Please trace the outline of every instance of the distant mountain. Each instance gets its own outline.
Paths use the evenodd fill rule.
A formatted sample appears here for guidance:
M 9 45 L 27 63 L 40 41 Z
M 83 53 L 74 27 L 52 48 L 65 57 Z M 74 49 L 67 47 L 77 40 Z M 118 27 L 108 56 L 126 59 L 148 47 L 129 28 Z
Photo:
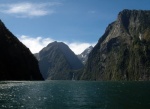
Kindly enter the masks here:
M 138 10 L 123 10 L 123 11 L 119 13 L 117 20 L 109 25 L 106 30 L 104 34 L 99 40 L 96 46 L 95 46 L 90 54 L 83 73 L 81 79 L 90 80 L 150 80 L 150 11 Z
M 5 26 L 1 20 L 0 21 L 0 56 L 0 80 L 43 80 L 43 78 L 41 74 L 38 66 L 38 62 L 34 56 L 32 54 L 29 49 L 18 40 Z
M 82 68 L 83 68 L 83 64 L 81 62 L 77 57 L 71 50 L 67 45 L 61 42 L 56 42 L 51 43 L 46 47 L 42 49 L 39 53 L 35 55 L 39 61 L 39 63 L 40 71 L 41 71 L 44 78 L 44 79 L 59 80 L 71 80 L 73 78 L 74 74 L 73 72 Z
M 77 57 L 81 60 L 83 64 L 85 64 L 88 58 L 89 53 L 92 51 L 93 47 L 94 46 L 91 46 L 89 47 L 82 52 L 81 54 L 77 55 Z
M 39 53 L 35 53 L 34 55 L 39 62 Z

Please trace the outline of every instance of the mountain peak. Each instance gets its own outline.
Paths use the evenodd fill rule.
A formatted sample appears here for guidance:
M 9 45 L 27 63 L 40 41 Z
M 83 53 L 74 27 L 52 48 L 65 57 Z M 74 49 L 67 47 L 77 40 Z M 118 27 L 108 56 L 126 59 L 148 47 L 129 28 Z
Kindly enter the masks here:
M 121 11 L 121 13 L 120 11 L 118 15 L 130 15 L 128 14 L 132 15 L 133 13 L 133 15 L 145 13 L 149 12 L 150 10 L 137 10 L 133 9 L 135 10 L 125 9 Z
M 0 18 L 0 25 L 4 25 L 4 24 Z
M 125 39 L 126 43 L 130 43 L 130 41 L 128 41 L 136 36 L 140 37 L 141 40 L 145 39 L 149 39 L 147 37 L 147 35 L 150 29 L 150 11 L 148 10 L 130 10 L 126 9 L 122 11 L 118 14 L 118 16 L 117 20 L 110 24 L 109 25 L 106 30 L 103 36 L 101 37 L 103 38 L 100 38 L 99 42 L 103 42 L 101 43 L 105 44 L 109 41 L 114 38 L 119 38 L 121 36 Z
M 41 50 L 38 55 L 36 54 L 35 56 L 38 56 L 40 69 L 42 73 L 44 78 L 47 79 L 56 79 L 56 80 L 71 79 L 72 77 L 72 72 L 75 70 L 81 69 L 83 66 L 83 64 L 81 62 L 73 52 L 67 45 L 62 42 L 56 42 L 56 41 L 51 43 L 46 47 Z
M 62 42 L 55 41 L 53 42 L 48 44 L 47 47 L 52 46 L 65 45 L 66 45 L 66 44 Z
M 80 60 L 81 60 L 83 64 L 85 64 L 88 58 L 90 52 L 92 51 L 93 47 L 94 46 L 90 46 L 84 50 L 81 54 L 77 55 Z
M 125 28 L 128 29 L 132 26 L 133 27 L 139 28 L 141 26 L 145 28 L 149 26 L 150 26 L 150 19 L 149 21 L 150 15 L 150 10 L 130 10 L 126 9 L 122 11 L 118 14 L 118 22 L 122 23 Z M 142 31 L 141 29 L 138 30 Z
M 59 42 L 55 41 L 50 43 L 47 45 L 47 47 L 50 46 L 58 44 L 58 43 Z

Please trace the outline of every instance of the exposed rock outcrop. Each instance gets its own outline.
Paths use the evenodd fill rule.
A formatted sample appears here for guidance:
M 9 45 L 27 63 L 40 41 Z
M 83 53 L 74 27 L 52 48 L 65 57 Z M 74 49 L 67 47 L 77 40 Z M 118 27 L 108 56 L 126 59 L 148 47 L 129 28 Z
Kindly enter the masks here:
M 89 55 L 88 61 L 85 68 L 83 73 L 81 79 L 90 80 L 150 80 L 150 11 L 136 10 L 123 10 L 123 11 L 119 13 L 117 20 L 109 25 L 106 30 L 104 34 L 99 40 L 97 44 Z

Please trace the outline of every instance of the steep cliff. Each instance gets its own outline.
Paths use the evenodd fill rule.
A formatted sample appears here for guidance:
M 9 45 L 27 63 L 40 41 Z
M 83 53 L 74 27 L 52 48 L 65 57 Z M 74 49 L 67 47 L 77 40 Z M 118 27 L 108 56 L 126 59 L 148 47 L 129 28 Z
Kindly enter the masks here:
M 136 10 L 124 10 L 118 14 L 118 16 L 117 20 L 109 25 L 106 30 L 104 34 L 99 40 L 97 44 L 89 55 L 88 61 L 86 65 L 83 73 L 81 79 L 92 80 L 150 80 L 150 11 Z
M 40 71 L 41 71 L 44 78 L 44 79 L 59 80 L 70 80 L 74 78 L 74 74 L 75 72 L 83 67 L 83 65 L 79 59 L 77 57 L 71 50 L 67 45 L 61 42 L 56 42 L 56 41 L 52 43 L 51 43 L 46 47 L 42 49 L 39 53 L 35 55 L 39 61 L 39 63 Z
M 42 80 L 43 78 L 41 74 L 40 73 L 37 60 L 36 59 L 32 54 L 27 47 L 26 47 L 10 32 L 5 26 L 1 20 L 0 23 L 0 52 L 1 50 L 0 57 L 0 80 Z

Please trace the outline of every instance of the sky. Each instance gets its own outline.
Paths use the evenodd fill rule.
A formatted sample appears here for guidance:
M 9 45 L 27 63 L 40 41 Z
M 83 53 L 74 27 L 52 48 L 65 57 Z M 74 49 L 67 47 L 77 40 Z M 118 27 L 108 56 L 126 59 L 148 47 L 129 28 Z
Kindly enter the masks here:
M 104 33 L 106 28 L 109 24 L 117 19 L 118 13 L 124 9 L 148 10 L 150 10 L 150 0 L 0 0 L 0 18 L 4 23 L 7 28 L 22 42 L 29 48 L 32 53 L 36 53 L 53 41 L 57 41 L 66 43 L 75 54 L 79 54 L 85 49 L 91 45 L 93 46 L 97 43 L 99 39 Z

